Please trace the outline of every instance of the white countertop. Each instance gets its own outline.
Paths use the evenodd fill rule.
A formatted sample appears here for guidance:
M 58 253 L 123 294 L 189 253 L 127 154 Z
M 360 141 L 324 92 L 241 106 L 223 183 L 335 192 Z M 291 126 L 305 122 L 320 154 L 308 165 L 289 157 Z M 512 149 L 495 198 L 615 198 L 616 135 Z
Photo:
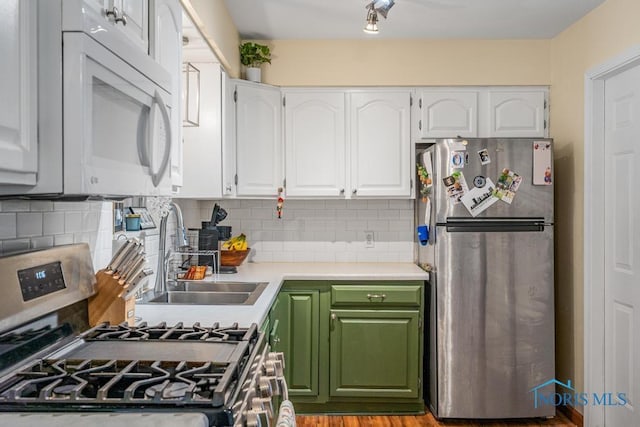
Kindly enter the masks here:
M 188 325 L 199 321 L 203 326 L 218 322 L 223 326 L 236 322 L 241 326 L 253 323 L 260 325 L 266 319 L 268 312 L 285 280 L 427 280 L 430 275 L 412 263 L 246 263 L 238 268 L 238 274 L 226 274 L 206 277 L 210 281 L 268 282 L 268 285 L 254 305 L 191 305 L 169 304 L 136 304 L 136 317 L 152 325 L 163 321 L 172 324 L 183 322 Z

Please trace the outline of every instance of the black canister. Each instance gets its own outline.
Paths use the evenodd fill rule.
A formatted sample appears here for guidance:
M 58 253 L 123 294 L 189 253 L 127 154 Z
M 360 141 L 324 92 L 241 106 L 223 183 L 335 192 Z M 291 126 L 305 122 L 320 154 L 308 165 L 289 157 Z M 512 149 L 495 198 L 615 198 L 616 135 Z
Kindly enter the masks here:
M 208 222 L 202 222 L 202 228 L 199 233 L 198 238 L 198 250 L 203 251 L 211 251 L 218 250 L 219 233 L 216 227 L 210 227 Z M 198 263 L 201 265 L 206 265 L 214 267 L 217 266 L 217 260 L 214 256 L 206 255 L 200 255 Z

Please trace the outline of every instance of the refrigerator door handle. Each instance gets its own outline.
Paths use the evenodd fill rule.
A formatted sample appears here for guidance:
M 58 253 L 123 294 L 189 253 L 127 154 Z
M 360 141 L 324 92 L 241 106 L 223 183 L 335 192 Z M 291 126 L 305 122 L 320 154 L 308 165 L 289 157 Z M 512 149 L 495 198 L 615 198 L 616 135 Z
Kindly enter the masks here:
M 551 223 L 546 223 L 543 218 L 502 218 L 480 219 L 456 218 L 450 218 L 443 224 L 448 232 L 540 232 L 544 231 L 545 226 L 551 226 Z

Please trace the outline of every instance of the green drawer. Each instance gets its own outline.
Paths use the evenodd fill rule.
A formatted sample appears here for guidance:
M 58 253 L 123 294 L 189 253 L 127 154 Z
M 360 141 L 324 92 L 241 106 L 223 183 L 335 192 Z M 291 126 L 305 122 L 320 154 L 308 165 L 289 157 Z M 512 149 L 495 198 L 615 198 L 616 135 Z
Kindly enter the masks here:
M 420 306 L 421 302 L 421 286 L 417 285 L 394 285 L 390 286 L 360 285 L 331 285 L 331 306 L 343 306 L 366 305 L 374 307 L 393 306 Z

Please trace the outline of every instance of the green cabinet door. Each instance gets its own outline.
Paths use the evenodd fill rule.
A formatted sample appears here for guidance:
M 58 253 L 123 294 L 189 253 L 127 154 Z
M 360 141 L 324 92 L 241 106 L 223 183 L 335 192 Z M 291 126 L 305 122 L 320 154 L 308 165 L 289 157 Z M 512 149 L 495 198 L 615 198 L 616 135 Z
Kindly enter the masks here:
M 419 322 L 420 314 L 418 310 L 331 310 L 330 346 L 330 395 L 337 397 L 368 397 L 417 398 L 419 394 L 419 372 L 420 360 L 419 337 Z
M 272 329 L 270 340 L 274 350 L 283 352 L 285 356 L 285 377 L 288 387 L 290 396 L 300 396 L 317 397 L 319 393 L 318 379 L 319 371 L 319 326 L 320 290 L 293 290 L 291 291 L 281 291 L 277 298 L 277 304 L 272 311 Z

